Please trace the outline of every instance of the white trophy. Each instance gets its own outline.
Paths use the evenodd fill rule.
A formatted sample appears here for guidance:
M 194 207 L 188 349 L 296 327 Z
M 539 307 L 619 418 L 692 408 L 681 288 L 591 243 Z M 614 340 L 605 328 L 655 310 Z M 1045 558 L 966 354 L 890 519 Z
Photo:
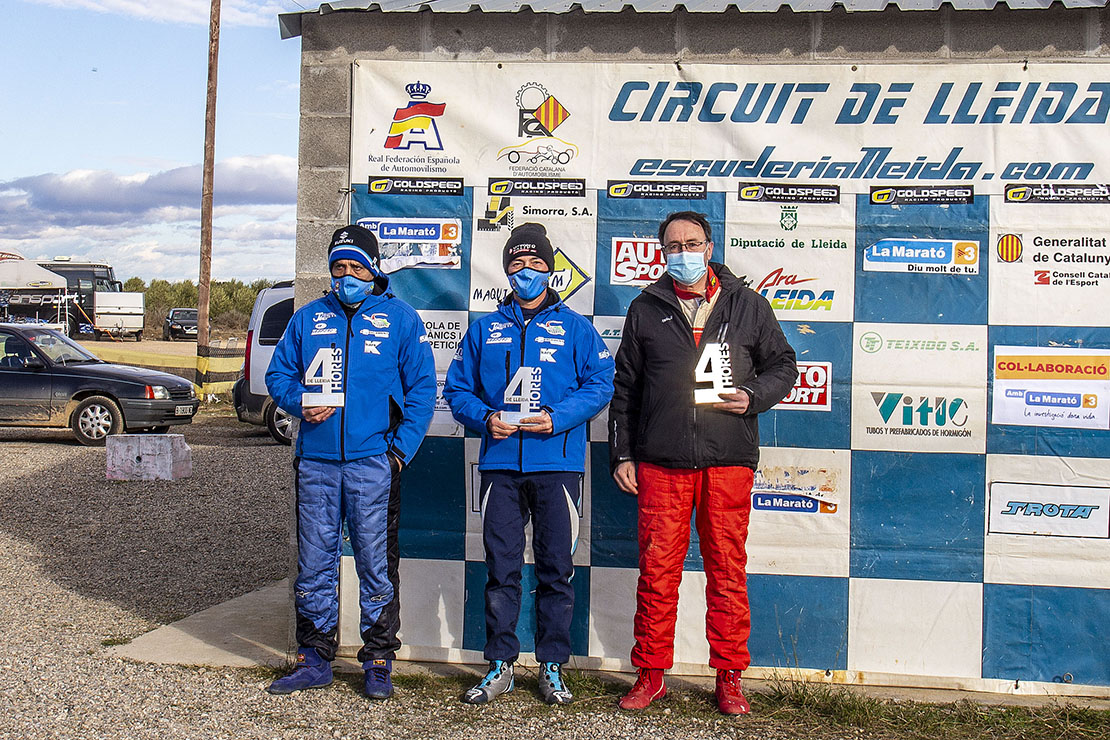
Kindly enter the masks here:
M 504 403 L 511 406 L 515 405 L 519 407 L 520 411 L 501 411 L 501 420 L 506 424 L 514 426 L 521 426 L 521 420 L 539 415 L 541 411 L 540 391 L 541 387 L 541 368 L 521 366 L 516 372 L 510 381 L 504 393 Z
M 343 350 L 333 345 L 329 348 L 319 349 L 307 369 L 304 379 L 304 385 L 311 387 L 316 386 L 320 388 L 320 392 L 307 392 L 302 395 L 302 408 L 321 407 L 344 407 L 342 362 Z
M 720 393 L 732 393 L 736 391 L 733 381 L 730 352 L 728 342 L 710 342 L 705 345 L 701 356 L 695 368 L 695 384 L 702 385 L 710 382 L 713 386 L 709 388 L 694 388 L 694 400 L 695 404 L 723 403 Z

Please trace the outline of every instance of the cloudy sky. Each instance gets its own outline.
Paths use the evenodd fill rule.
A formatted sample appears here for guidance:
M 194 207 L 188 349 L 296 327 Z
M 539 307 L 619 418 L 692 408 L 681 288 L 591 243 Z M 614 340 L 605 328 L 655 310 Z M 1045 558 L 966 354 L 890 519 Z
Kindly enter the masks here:
M 6 0 L 0 115 L 0 138 L 6 143 L 0 161 L 0 251 L 16 251 L 28 258 L 50 258 L 59 255 L 110 262 L 120 278 L 198 278 L 201 171 L 203 148 L 210 0 Z M 216 151 L 213 279 L 291 278 L 294 252 L 299 56 L 299 39 L 280 40 L 276 14 L 319 6 L 305 0 L 222 0 Z

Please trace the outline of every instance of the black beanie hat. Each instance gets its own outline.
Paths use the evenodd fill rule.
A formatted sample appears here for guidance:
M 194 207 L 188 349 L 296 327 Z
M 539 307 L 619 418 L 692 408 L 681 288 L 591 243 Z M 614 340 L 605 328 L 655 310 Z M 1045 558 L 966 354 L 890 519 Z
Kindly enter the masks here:
M 341 259 L 352 259 L 362 264 L 373 272 L 378 272 L 379 256 L 379 250 L 376 236 L 366 228 L 356 225 L 349 225 L 336 230 L 333 234 L 329 248 L 328 257 L 329 268 L 332 263 Z
M 507 274 L 510 262 L 519 257 L 533 254 L 545 263 L 549 272 L 554 272 L 554 255 L 551 243 L 542 224 L 528 222 L 513 229 L 505 245 L 503 253 L 503 267 Z

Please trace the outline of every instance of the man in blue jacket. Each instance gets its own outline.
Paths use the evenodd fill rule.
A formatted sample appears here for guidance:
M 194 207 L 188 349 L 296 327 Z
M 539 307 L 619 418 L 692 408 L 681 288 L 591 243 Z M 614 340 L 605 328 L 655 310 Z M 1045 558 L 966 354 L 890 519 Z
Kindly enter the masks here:
M 483 536 L 488 574 L 485 592 L 486 638 L 484 657 L 490 662 L 488 674 L 462 697 L 466 703 L 483 704 L 514 688 L 513 666 L 521 648 L 515 632 L 521 605 L 521 580 L 527 520 L 532 520 L 536 580 L 536 658 L 540 665 L 540 694 L 548 704 L 567 704 L 573 697 L 563 682 L 561 668 L 570 658 L 570 627 L 574 603 L 572 555 L 577 543 L 578 517 L 589 420 L 606 406 L 613 392 L 614 362 L 592 323 L 566 306 L 548 284 L 554 264 L 553 248 L 542 225 L 528 222 L 513 230 L 503 252 L 504 269 L 513 290 L 493 313 L 471 324 L 449 369 L 444 392 L 455 419 L 483 436 L 479 461 Z
M 271 683 L 269 693 L 282 694 L 330 685 L 337 646 L 338 597 L 337 590 L 342 521 L 346 521 L 360 585 L 360 629 L 364 644 L 358 655 L 365 671 L 364 691 L 369 698 L 386 699 L 392 695 L 391 666 L 399 643 L 398 544 L 400 473 L 416 452 L 431 422 L 436 396 L 435 362 L 419 315 L 389 291 L 389 279 L 380 272 L 377 238 L 365 228 L 351 225 L 335 231 L 328 253 L 333 292 L 304 306 L 293 317 L 275 351 L 265 379 L 270 394 L 281 408 L 302 420 L 296 442 L 295 461 L 299 556 L 295 587 L 297 663 L 292 673 Z

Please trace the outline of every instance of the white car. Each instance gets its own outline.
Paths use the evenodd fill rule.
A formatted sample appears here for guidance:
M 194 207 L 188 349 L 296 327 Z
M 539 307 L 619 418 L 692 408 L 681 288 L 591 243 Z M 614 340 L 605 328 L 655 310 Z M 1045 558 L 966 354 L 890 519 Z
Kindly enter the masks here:
M 276 345 L 281 338 L 294 312 L 294 290 L 292 281 L 283 281 L 259 292 L 248 325 L 246 354 L 244 361 L 244 375 L 236 383 L 233 389 L 233 399 L 239 421 L 266 426 L 271 436 L 280 443 L 291 444 L 293 437 L 295 418 L 280 409 L 269 395 L 265 383 L 265 376 Z

